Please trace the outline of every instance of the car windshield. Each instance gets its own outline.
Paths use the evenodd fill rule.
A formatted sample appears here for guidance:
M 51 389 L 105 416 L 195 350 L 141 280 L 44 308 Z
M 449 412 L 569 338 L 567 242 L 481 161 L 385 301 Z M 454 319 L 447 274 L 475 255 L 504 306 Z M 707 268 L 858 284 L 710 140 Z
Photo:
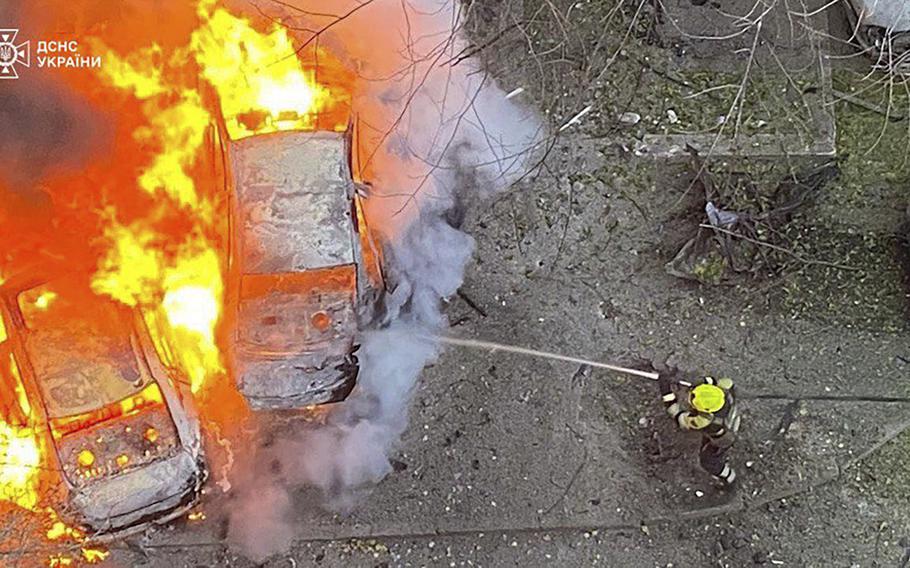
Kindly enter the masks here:
M 79 293 L 51 284 L 44 284 L 19 293 L 17 301 L 26 326 L 25 345 L 46 405 L 49 417 L 56 418 L 76 415 L 98 409 L 122 400 L 139 392 L 151 381 L 148 372 L 141 369 L 132 341 L 131 311 L 114 302 L 100 298 L 90 293 Z

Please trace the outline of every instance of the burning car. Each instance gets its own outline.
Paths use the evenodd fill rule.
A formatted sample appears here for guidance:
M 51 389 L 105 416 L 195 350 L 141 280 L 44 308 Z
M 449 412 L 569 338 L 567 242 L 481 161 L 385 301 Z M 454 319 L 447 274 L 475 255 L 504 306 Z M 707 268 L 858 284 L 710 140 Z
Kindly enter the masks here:
M 231 331 L 232 365 L 239 389 L 254 409 L 289 409 L 344 400 L 354 387 L 359 369 L 356 339 L 359 328 L 372 319 L 384 288 L 380 250 L 364 219 L 362 201 L 370 188 L 354 181 L 353 126 L 341 131 L 295 129 L 248 136 L 228 142 L 230 223 L 229 280 L 226 297 L 234 323 Z
M 96 538 L 138 530 L 153 522 L 165 522 L 181 514 L 194 504 L 205 476 L 199 425 L 184 379 L 160 359 L 139 312 L 70 284 L 67 280 L 25 277 L 6 281 L 0 288 L 0 375 L 5 384 L 0 394 L 5 419 L 17 425 L 28 425 L 45 434 L 40 446 L 46 448 L 45 463 L 65 495 L 64 515 Z

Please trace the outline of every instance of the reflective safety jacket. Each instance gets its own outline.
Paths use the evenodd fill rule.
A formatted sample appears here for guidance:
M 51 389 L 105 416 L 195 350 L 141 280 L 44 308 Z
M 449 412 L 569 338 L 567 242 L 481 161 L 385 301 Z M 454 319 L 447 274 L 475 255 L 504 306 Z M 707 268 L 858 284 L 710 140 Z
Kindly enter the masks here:
M 733 381 L 728 378 L 714 379 L 710 377 L 704 377 L 694 381 L 692 387 L 679 388 L 676 393 L 671 384 L 667 383 L 662 389 L 661 395 L 668 413 L 677 423 L 680 429 L 701 431 L 709 440 L 713 444 L 719 447 L 725 447 L 733 444 L 740 425 L 740 417 L 737 411 Z M 689 394 L 691 389 L 700 384 L 711 384 L 723 389 L 725 394 L 724 405 L 714 413 L 699 412 L 689 404 Z

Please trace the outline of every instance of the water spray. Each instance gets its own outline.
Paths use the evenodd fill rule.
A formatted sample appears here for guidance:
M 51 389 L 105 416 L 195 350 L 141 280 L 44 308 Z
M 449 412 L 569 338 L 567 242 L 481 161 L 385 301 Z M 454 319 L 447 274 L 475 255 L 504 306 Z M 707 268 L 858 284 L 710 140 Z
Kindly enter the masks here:
M 659 373 L 645 371 L 587 359 L 563 355 L 545 351 L 474 339 L 465 339 L 446 336 L 429 336 L 427 337 L 445 344 L 486 350 L 492 352 L 501 351 L 579 364 L 608 370 L 655 381 L 659 380 Z M 761 400 L 806 400 L 839 402 L 844 403 L 867 402 L 890 403 L 910 403 L 910 398 L 903 396 L 810 394 L 762 393 L 755 393 L 748 392 L 740 394 L 741 398 Z M 673 381 L 685 387 L 693 387 L 692 383 L 680 380 Z
M 656 381 L 660 378 L 658 373 L 645 371 L 591 360 L 563 355 L 550 352 L 479 340 L 457 338 L 446 336 L 434 336 L 434 339 L 446 344 L 489 350 L 490 352 L 502 351 L 556 360 L 605 369 L 629 375 Z M 691 383 L 684 381 L 675 381 L 680 385 L 690 387 Z

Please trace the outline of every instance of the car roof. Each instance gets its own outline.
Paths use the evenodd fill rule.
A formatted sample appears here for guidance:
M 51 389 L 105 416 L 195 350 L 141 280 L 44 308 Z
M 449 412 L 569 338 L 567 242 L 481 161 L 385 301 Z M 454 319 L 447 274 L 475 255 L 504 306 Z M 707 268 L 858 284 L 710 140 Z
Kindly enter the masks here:
M 242 273 L 253 274 L 298 272 L 354 263 L 354 237 L 352 229 L 351 206 L 353 183 L 348 163 L 349 149 L 345 133 L 327 132 L 289 131 L 249 137 L 230 143 L 231 162 L 233 170 L 236 205 L 235 223 Z

